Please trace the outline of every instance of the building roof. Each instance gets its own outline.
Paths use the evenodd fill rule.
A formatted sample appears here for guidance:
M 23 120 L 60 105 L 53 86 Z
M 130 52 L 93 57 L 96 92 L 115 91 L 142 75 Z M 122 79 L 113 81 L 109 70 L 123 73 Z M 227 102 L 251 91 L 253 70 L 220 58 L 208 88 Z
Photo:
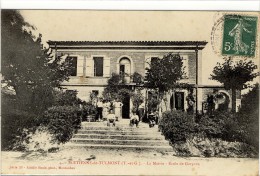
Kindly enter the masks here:
M 155 46 L 159 46 L 176 45 L 180 46 L 185 45 L 205 45 L 208 43 L 205 41 L 53 41 L 49 40 L 47 43 L 50 45 L 88 45 L 138 45 Z
M 158 49 L 163 49 L 167 48 L 172 49 L 184 49 L 182 48 L 189 49 L 195 49 L 193 48 L 203 49 L 208 42 L 204 41 L 49 41 L 47 42 L 51 48 L 64 49 L 72 48 L 79 49 L 77 48 L 85 49 L 89 48 L 96 49 L 103 48 L 108 49 L 106 48 L 113 49 L 130 49 L 134 48 L 145 49 L 149 49 L 153 48 Z

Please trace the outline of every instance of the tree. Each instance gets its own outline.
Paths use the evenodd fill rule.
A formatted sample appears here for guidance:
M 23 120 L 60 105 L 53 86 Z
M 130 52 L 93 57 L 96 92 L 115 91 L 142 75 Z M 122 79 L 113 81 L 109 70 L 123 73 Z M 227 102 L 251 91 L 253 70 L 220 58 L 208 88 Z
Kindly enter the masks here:
M 241 107 L 239 111 L 236 115 L 239 124 L 241 135 L 243 141 L 253 146 L 257 149 L 259 148 L 259 85 L 258 83 L 254 85 L 252 89 L 250 89 L 248 93 L 243 95 L 242 98 L 241 103 Z
M 164 92 L 170 90 L 176 86 L 178 85 L 177 81 L 181 80 L 185 74 L 183 67 L 183 64 L 182 59 L 179 54 L 176 54 L 170 53 L 166 55 L 161 59 L 156 59 L 151 62 L 150 67 L 151 68 L 146 68 L 147 72 L 146 76 L 145 77 L 145 86 L 149 88 L 158 88 L 160 92 Z
M 108 79 L 107 84 L 107 85 L 104 90 L 103 95 L 104 98 L 108 100 L 112 100 L 118 98 L 118 93 L 123 84 L 124 81 L 122 81 L 122 76 L 118 74 L 114 73 L 112 73 L 112 76 Z
M 136 93 L 133 89 L 130 89 L 126 83 L 125 85 L 124 77 L 123 75 L 115 74 L 117 73 L 112 73 L 112 76 L 108 79 L 108 83 L 104 90 L 103 95 L 104 99 L 109 100 L 113 100 L 118 99 L 121 101 L 123 101 L 125 97 L 129 97 L 128 96 L 132 98 L 133 106 L 132 111 L 137 111 L 138 107 L 144 99 L 144 98 L 141 92 L 139 91 L 142 89 L 136 89 Z M 130 77 L 133 77 L 133 82 L 134 80 L 136 84 L 139 85 L 142 83 L 142 78 L 140 74 L 136 72 Z
M 69 64 L 68 62 L 61 62 L 61 58 L 54 57 L 49 49 L 42 48 L 41 38 L 41 34 L 36 38 L 32 33 L 35 29 L 35 27 L 26 22 L 19 12 L 15 10 L 2 10 L 1 14 L 2 26 L 1 30 L 2 40 L 2 44 L 1 48 L 2 54 L 2 68 L 3 82 L 9 87 L 13 88 L 15 92 L 17 101 L 19 104 L 19 108 L 26 110 L 31 110 L 34 112 L 42 112 L 49 106 L 50 106 L 53 100 L 54 89 L 59 88 L 62 81 L 67 80 L 70 73 Z
M 247 88 L 248 88 L 248 86 L 247 82 L 251 81 L 256 77 L 258 76 L 258 73 L 253 72 L 257 69 L 257 66 L 251 61 L 241 60 L 235 63 L 232 61 L 231 57 L 227 58 L 223 58 L 225 59 L 224 63 L 220 64 L 221 63 L 217 63 L 217 66 L 214 67 L 213 72 L 211 75 L 211 79 L 219 82 L 224 84 L 225 89 L 229 90 L 230 88 L 232 92 L 232 111 L 235 112 L 236 110 L 236 90 L 241 90 Z
M 160 60 L 159 58 L 152 61 L 150 65 L 150 68 L 146 68 L 147 72 L 146 76 L 145 77 L 145 87 L 157 90 L 159 91 L 159 98 L 162 100 L 164 96 L 165 92 L 175 89 L 176 87 L 180 87 L 180 85 L 178 81 L 184 78 L 185 74 L 184 70 L 183 65 L 182 59 L 179 54 L 176 54 L 170 53 L 162 57 Z
M 143 79 L 142 75 L 136 72 L 134 72 L 132 76 L 131 74 L 131 76 L 133 83 L 134 83 L 139 86 L 140 85 L 144 84 L 143 83 Z

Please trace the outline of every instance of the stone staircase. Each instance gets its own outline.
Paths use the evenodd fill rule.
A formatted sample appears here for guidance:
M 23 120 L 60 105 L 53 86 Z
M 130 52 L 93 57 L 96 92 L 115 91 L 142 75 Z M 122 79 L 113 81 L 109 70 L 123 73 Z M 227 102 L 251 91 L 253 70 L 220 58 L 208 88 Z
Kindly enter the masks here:
M 158 127 L 149 128 L 148 124 L 144 123 L 139 123 L 139 128 L 129 126 L 129 120 L 124 119 L 119 122 L 117 122 L 115 127 L 110 126 L 109 128 L 105 122 L 82 122 L 82 128 L 73 137 L 66 145 L 72 147 L 80 147 L 97 148 L 121 150 L 150 150 L 160 152 L 172 152 L 172 148 L 167 140 L 165 140 L 163 135 L 158 131 Z

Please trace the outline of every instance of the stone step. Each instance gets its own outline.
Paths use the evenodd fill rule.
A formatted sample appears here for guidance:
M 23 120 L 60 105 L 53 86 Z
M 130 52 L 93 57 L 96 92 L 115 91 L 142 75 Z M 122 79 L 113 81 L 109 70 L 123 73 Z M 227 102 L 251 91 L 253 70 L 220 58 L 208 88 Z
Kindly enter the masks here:
M 99 127 L 106 126 L 107 124 L 107 122 L 105 121 L 103 122 L 83 122 L 81 123 L 82 127 Z M 129 127 L 129 121 L 125 122 L 116 122 L 116 126 L 121 127 Z M 139 124 L 139 128 L 149 128 L 149 127 L 148 123 L 146 123 L 140 122 Z
M 130 145 L 116 145 L 106 144 L 108 145 L 101 144 L 103 145 L 97 144 L 77 144 L 69 142 L 70 143 L 66 143 L 65 147 L 70 148 L 81 147 L 89 149 L 99 149 L 116 150 L 124 150 L 128 151 L 129 150 L 134 151 L 138 150 L 138 151 L 142 150 L 146 151 L 150 150 L 148 151 L 166 152 L 173 152 L 173 150 L 171 146 L 170 145 L 166 146 L 152 146 Z
M 129 130 L 133 129 L 134 131 L 134 129 L 139 130 L 158 130 L 158 127 L 156 126 L 151 128 L 150 129 L 148 125 L 147 127 L 142 126 L 138 126 L 138 128 L 135 126 L 132 127 L 128 125 L 127 126 L 125 125 L 120 126 L 118 125 L 114 126 L 110 125 L 112 126 L 107 126 L 107 124 L 102 124 L 104 125 L 96 126 L 89 126 L 85 125 L 80 128 L 83 129 L 100 129 L 104 128 L 107 129 L 111 128 L 122 129 L 128 129 L 126 130 L 130 129 Z
M 91 144 L 112 145 L 126 145 L 147 146 L 165 146 L 169 145 L 169 142 L 165 140 L 125 140 L 107 139 L 92 139 L 76 138 L 72 138 L 71 141 L 72 142 L 79 144 Z
M 154 131 L 148 131 L 150 132 L 144 131 L 131 131 L 125 130 L 127 131 L 111 130 L 84 130 L 80 129 L 82 130 L 78 130 L 77 134 L 99 134 L 116 135 L 141 135 L 156 136 L 160 136 L 161 134 L 160 132 Z
M 82 128 L 77 132 L 66 146 L 71 147 L 78 147 L 98 149 L 98 148 L 112 150 L 110 149 L 119 150 L 141 150 L 148 151 L 146 150 L 165 152 L 173 152 L 172 148 L 167 140 L 165 140 L 163 135 L 159 131 L 157 125 L 153 128 L 149 128 L 149 124 L 140 122 L 139 124 L 139 128 L 129 126 L 129 119 L 123 119 L 116 123 L 116 127 L 108 127 L 106 122 L 82 122 Z
M 164 136 L 160 135 L 153 135 L 155 136 L 151 135 L 119 135 L 121 134 L 115 135 L 99 134 L 76 134 L 75 133 L 74 138 L 78 138 L 93 139 L 116 139 L 120 140 L 124 139 L 131 140 L 160 140 L 164 139 Z
M 114 127 L 101 126 L 99 127 L 81 127 L 81 130 L 111 130 L 126 131 L 142 131 L 146 132 L 153 131 L 153 132 L 155 131 L 159 131 L 158 128 L 144 128 L 128 127 L 116 127 L 118 126 Z

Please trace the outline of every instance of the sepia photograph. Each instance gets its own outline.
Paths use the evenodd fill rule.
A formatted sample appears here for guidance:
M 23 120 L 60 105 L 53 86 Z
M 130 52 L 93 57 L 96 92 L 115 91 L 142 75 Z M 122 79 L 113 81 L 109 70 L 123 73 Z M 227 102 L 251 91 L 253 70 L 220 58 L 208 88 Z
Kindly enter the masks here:
M 1 9 L 1 168 L 1 175 L 149 175 L 172 175 L 235 176 L 250 175 L 255 176 L 259 174 L 259 26 L 259 12 L 213 11 L 172 11 L 88 10 L 25 10 Z

